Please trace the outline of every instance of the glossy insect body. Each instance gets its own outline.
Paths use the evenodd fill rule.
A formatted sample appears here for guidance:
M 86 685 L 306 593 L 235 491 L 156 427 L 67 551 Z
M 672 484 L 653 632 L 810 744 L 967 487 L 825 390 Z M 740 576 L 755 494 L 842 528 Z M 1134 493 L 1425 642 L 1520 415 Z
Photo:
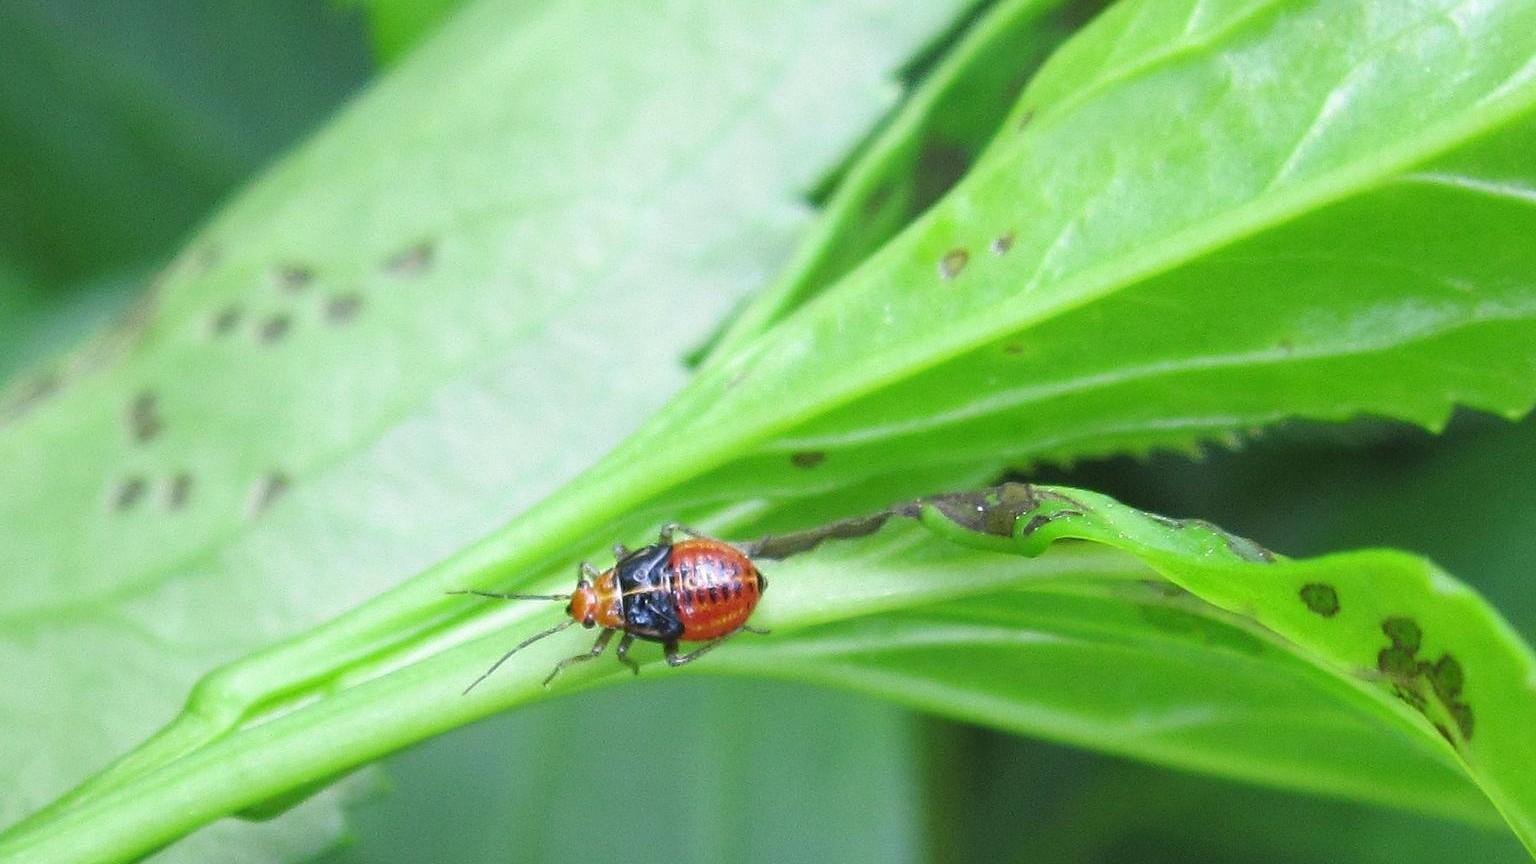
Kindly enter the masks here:
M 623 633 L 616 652 L 618 659 L 638 674 L 638 666 L 627 654 L 635 639 L 662 643 L 668 664 L 678 666 L 691 661 L 742 630 L 765 633 L 745 625 L 768 583 L 748 556 L 729 544 L 671 525 L 663 529 L 658 543 L 633 551 L 615 546 L 616 566 L 601 572 L 583 562 L 576 591 L 569 595 L 521 595 L 466 591 L 449 593 L 469 593 L 501 599 L 570 599 L 566 610 L 570 619 L 530 638 L 512 649 L 467 689 L 466 693 L 524 646 L 578 623 L 603 629 L 591 651 L 561 661 L 545 681 L 546 686 L 566 666 L 601 655 L 616 632 Z M 678 654 L 678 642 L 705 642 L 703 646 L 687 654 Z M 675 533 L 689 534 L 689 539 L 673 543 Z

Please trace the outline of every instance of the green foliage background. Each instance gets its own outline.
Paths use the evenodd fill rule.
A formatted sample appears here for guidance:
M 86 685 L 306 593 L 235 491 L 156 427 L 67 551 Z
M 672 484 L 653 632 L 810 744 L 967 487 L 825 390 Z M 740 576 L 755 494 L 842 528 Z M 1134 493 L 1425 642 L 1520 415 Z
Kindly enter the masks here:
M 1122 10 L 1062 57 L 1008 117 L 1017 88 L 1049 49 L 1097 9 L 1015 2 L 990 17 L 951 3 L 914 16 L 874 2 L 797 20 L 735 10 L 615 23 L 579 4 L 376 4 L 362 12 L 266 3 L 213 14 L 152 5 L 108 25 L 82 4 L 14 5 L 0 27 L 24 73 L 0 84 L 0 203 L 17 214 L 0 237 L 1 370 L 21 397 L 54 379 L 82 409 L 40 413 L 6 451 L 4 670 L 15 681 L 47 668 L 47 680 L 9 690 L 3 756 L 21 779 L 0 809 L 7 823 L 51 799 L 161 724 L 201 672 L 346 609 L 496 527 L 620 441 L 688 378 L 679 356 L 709 357 L 693 408 L 740 409 L 706 383 L 729 378 L 732 351 L 797 357 L 810 345 L 828 355 L 774 384 L 785 401 L 824 394 L 825 411 L 778 424 L 700 481 L 672 471 L 682 492 L 643 505 L 607 535 L 628 535 L 679 511 L 745 532 L 797 526 L 1019 467 L 1161 512 L 1205 516 L 1292 556 L 1387 544 L 1427 554 L 1482 590 L 1527 638 L 1536 628 L 1536 598 L 1526 587 L 1536 427 L 1465 415 L 1440 439 L 1389 424 L 1289 425 L 1250 442 L 1247 429 L 1293 415 L 1340 420 L 1367 410 L 1438 427 L 1458 402 L 1518 417 L 1531 400 L 1527 202 L 1436 178 L 1480 176 L 1491 189 L 1531 174 L 1524 115 L 1495 116 L 1501 79 L 1530 50 L 1512 38 L 1470 62 L 1436 28 L 1518 33 L 1524 3 L 1474 21 L 1415 5 L 1417 32 L 1336 4 L 1237 3 L 1208 19 Z M 1224 767 L 1208 771 L 1400 805 L 1414 812 L 1249 788 L 1022 739 L 791 681 L 674 679 L 648 671 L 645 685 L 596 691 L 498 716 L 426 743 L 268 823 L 222 822 L 159 854 L 164 860 L 562 860 L 597 802 L 614 837 L 650 831 L 662 800 L 675 846 L 623 849 L 633 860 L 1338 860 L 1524 860 L 1520 846 L 1464 788 L 1436 797 Z M 154 347 L 96 376 L 92 350 L 49 360 L 130 302 L 210 206 L 334 111 L 330 131 L 280 162 L 190 243 L 161 279 L 176 289 L 152 312 Z M 1249 102 L 1226 103 L 1234 82 L 1161 91 L 1160 72 L 1285 19 L 1305 22 Z M 1108 117 L 1206 94 L 1180 108 L 1274 150 L 1138 150 L 1169 134 L 1152 115 L 1097 154 L 1070 108 L 1101 92 Z M 613 87 L 605 46 L 649 37 L 680 51 L 626 72 L 693 97 L 647 105 L 638 126 L 615 122 L 635 95 Z M 844 305 L 795 317 L 770 354 L 752 342 L 879 247 L 974 164 L 970 185 L 843 285 Z M 1047 251 L 1023 273 L 993 272 L 983 243 L 951 281 L 934 265 L 974 226 Z M 828 324 L 884 312 L 934 338 L 839 355 Z M 727 655 L 714 671 L 825 681 L 787 638 Z M 892 313 L 883 297 L 915 274 L 953 294 L 942 318 Z M 1357 89 L 1378 124 L 1312 133 L 1340 80 Z M 609 357 L 592 335 L 666 321 L 667 350 Z M 1023 282 L 1066 298 L 1056 316 L 1000 322 L 999 302 Z M 1212 439 L 1244 446 L 1140 461 L 1052 462 Z M 1006 182 L 1050 191 L 1025 209 L 1035 223 L 993 223 Z M 722 39 L 742 80 L 690 78 L 721 51 L 679 37 L 697 31 Z M 1118 189 L 1143 158 L 1209 172 Z M 1020 149 L 1083 154 L 1019 182 Z M 896 82 L 924 84 L 851 162 L 846 155 L 900 96 Z M 1213 212 L 1236 229 L 1217 255 L 1193 224 Z M 1278 181 L 1343 175 L 1314 201 Z M 1066 718 L 1016 724 L 1050 739 L 1074 741 Z M 855 39 L 830 67 L 816 40 L 828 31 Z M 876 391 L 868 357 L 911 375 Z M 743 111 L 763 101 L 762 80 L 794 110 Z M 614 727 L 667 733 L 640 750 Z M 854 567 L 830 549 L 820 572 L 830 579 Z M 1413 63 L 1365 65 L 1411 44 Z M 733 307 L 741 310 L 707 353 L 706 339 Z M 277 421 L 249 406 L 286 399 Z M 507 384 L 526 368 L 551 385 Z M 858 625 L 887 639 L 895 618 Z M 565 74 L 547 96 L 527 81 Z M 1137 340 L 1155 314 L 1161 338 Z M 732 515 L 733 495 L 760 507 Z

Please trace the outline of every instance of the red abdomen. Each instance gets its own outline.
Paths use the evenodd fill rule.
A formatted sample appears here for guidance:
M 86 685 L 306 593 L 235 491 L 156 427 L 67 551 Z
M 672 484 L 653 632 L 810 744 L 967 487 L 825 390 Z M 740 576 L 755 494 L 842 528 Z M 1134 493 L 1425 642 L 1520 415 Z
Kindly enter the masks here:
M 755 607 L 766 585 L 750 559 L 732 546 L 706 539 L 690 539 L 673 544 L 669 569 L 680 622 L 683 626 L 682 640 L 692 641 L 710 640 L 735 631 L 745 623 Z

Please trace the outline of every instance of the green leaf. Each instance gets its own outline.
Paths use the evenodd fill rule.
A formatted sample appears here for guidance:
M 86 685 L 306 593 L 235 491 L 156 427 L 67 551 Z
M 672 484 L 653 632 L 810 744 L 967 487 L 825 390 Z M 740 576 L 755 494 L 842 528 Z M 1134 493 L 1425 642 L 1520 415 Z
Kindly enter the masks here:
M 1025 83 L 1047 56 L 1082 22 L 1084 3 L 1065 0 L 1012 0 L 1000 3 L 964 30 L 957 45 L 942 54 L 903 108 L 860 155 L 837 184 L 811 236 L 801 244 L 796 257 L 775 284 L 757 293 L 714 348 L 715 356 L 726 356 L 841 278 L 924 211 L 959 180 L 994 135 Z
M 348 0 L 349 4 L 365 8 L 369 19 L 372 42 L 375 54 L 382 63 L 395 64 L 438 28 L 464 4 L 463 0 Z
M 761 682 L 673 680 L 651 687 L 615 688 L 504 715 L 427 742 L 384 763 L 399 787 L 391 798 L 361 803 L 349 815 L 357 834 L 356 844 L 324 859 L 323 864 L 416 864 L 422 862 L 621 860 L 628 862 L 881 862 L 922 860 L 924 829 L 919 743 L 925 738 L 920 720 L 897 707 L 816 688 Z M 603 831 L 591 831 L 594 809 L 602 813 Z M 494 766 L 487 770 L 486 755 L 494 753 Z
M 826 582 L 836 572 L 841 596 L 812 595 L 763 617 L 822 626 L 741 649 L 710 665 L 832 681 L 978 721 L 1215 773 L 1476 819 L 1481 803 L 1456 776 L 1459 765 L 1478 785 L 1530 847 L 1536 796 L 1529 769 L 1536 755 L 1526 731 L 1536 715 L 1536 657 L 1482 598 L 1422 559 L 1391 551 L 1357 552 L 1289 562 L 1204 523 L 1152 516 L 1083 490 L 1006 486 L 988 493 L 942 496 L 921 507 L 924 522 L 960 543 L 1036 556 L 1055 539 L 1087 540 L 1127 552 L 1136 560 L 1115 562 L 1080 550 L 1018 592 L 863 618 L 856 627 L 826 625 L 874 602 L 896 605 L 909 581 L 955 589 L 967 570 L 932 564 L 932 551 L 915 551 L 913 536 L 891 535 L 783 563 L 774 584 Z M 1193 594 L 1170 593 L 1144 583 L 1154 572 Z M 998 571 L 1002 565 L 971 559 L 969 572 Z
M 1507 1 L 1465 18 L 1427 6 L 1377 19 L 1367 6 L 1334 2 L 1276 14 L 1270 3 L 1193 4 L 1188 22 L 1151 13 L 1151 4 L 1119 5 L 1053 61 L 1020 102 L 1020 118 L 952 195 L 827 296 L 696 382 L 636 449 L 676 435 L 683 422 L 721 432 L 678 456 L 678 462 L 739 460 L 706 482 L 716 494 L 748 495 L 798 455 L 815 454 L 815 468 L 801 482 L 834 487 L 853 478 L 925 464 L 1005 458 L 1019 463 L 1189 444 L 1293 415 L 1334 420 L 1370 412 L 1439 427 L 1457 403 L 1518 417 L 1536 396 L 1535 251 L 1523 239 L 1536 229 L 1536 164 L 1529 158 L 1536 94 L 1530 63 L 1536 34 L 1536 5 Z M 793 406 L 762 417 L 761 404 Z
M 176 724 L 63 805 L 12 832 L 8 842 L 51 860 L 166 841 L 198 823 L 289 793 L 424 737 L 544 695 L 535 682 L 570 645 L 549 639 L 465 698 L 452 694 L 506 648 L 508 633 L 550 623 L 549 609 L 466 607 L 448 588 L 565 585 L 573 558 L 676 514 L 714 515 L 707 527 L 744 526 L 808 497 L 835 511 L 845 490 L 889 488 L 908 478 L 968 477 L 1003 462 L 1184 443 L 1286 416 L 1340 417 L 1367 410 L 1433 424 L 1458 402 L 1515 414 L 1535 395 L 1532 328 L 1528 136 L 1536 107 L 1536 4 L 1511 0 L 1469 10 L 1428 3 L 1385 12 L 1361 3 L 1190 2 L 1179 17 L 1150 2 L 1119 5 L 1049 63 L 981 162 L 953 192 L 838 283 L 755 337 L 719 355 L 649 423 L 576 480 L 480 543 L 396 547 L 397 556 L 367 563 L 396 574 L 434 549 L 457 552 L 413 579 L 322 626 L 204 678 Z M 1528 721 L 1527 653 L 1466 596 L 1436 597 L 1421 562 L 1385 553 L 1339 559 L 1393 581 L 1413 605 L 1400 615 L 1359 603 L 1376 630 L 1340 611 L 1347 638 L 1307 645 L 1313 684 L 1349 709 L 1380 720 L 1407 760 L 1376 797 L 1475 817 L 1476 799 L 1452 769 L 1463 762 L 1529 843 L 1529 795 L 1507 724 Z M 761 612 L 780 631 L 999 591 L 1034 576 L 1125 578 L 1123 555 L 1081 554 L 963 569 L 964 579 L 863 582 L 864 595 L 825 581 L 778 590 Z M 504 306 L 463 299 L 499 271 L 468 267 L 426 287 L 499 346 L 526 333 L 497 329 Z M 330 410 L 349 390 L 300 399 L 286 445 L 323 450 L 370 417 Z M 1392 701 L 1380 681 L 1321 673 L 1363 667 L 1381 651 L 1388 617 L 1413 617 L 1421 629 L 1423 661 L 1399 624 L 1389 673 L 1430 719 Z M 297 179 L 251 196 L 253 213 L 290 193 L 309 207 L 279 212 L 296 223 L 286 242 L 321 236 L 309 222 L 355 224 L 355 208 L 303 197 Z M 719 214 L 694 221 L 669 213 L 667 230 L 614 229 L 660 256 L 687 259 Z M 639 364 L 569 361 L 546 350 L 517 358 L 569 391 Z M 1363 795 L 1339 767 L 1282 775 L 1278 755 L 1261 753 L 1249 777 Z M 571 263 L 548 251 L 580 248 L 568 225 L 539 213 L 538 241 L 516 260 L 549 268 Z M 514 509 L 549 489 L 602 444 L 574 443 L 571 462 L 528 464 Z M 1288 603 L 1241 609 L 1290 639 L 1322 637 L 1295 620 L 1299 586 L 1288 584 Z M 427 397 L 420 380 L 381 351 L 348 355 L 395 374 L 400 404 Z M 1190 742 L 1151 741 L 1143 754 L 1236 771 Z M 1326 561 L 1261 568 L 1291 576 L 1315 565 L 1342 597 L 1364 596 L 1359 580 Z M 651 319 L 613 293 L 599 296 L 587 314 L 634 328 Z M 477 16 L 459 15 L 402 68 L 439 59 Z M 348 273 L 374 273 L 371 263 L 413 248 L 405 235 L 363 246 Z M 661 333 L 698 332 L 712 310 L 673 303 Z M 546 155 L 626 140 L 557 128 Z M 1442 654 L 1481 671 L 1475 703 L 1463 702 Z M 1223 604 L 1233 587 L 1183 568 L 1173 578 Z M 395 325 L 412 342 L 439 311 L 416 305 Z M 436 446 L 485 418 L 477 414 L 415 439 Z M 1325 741 L 1326 714 L 1309 714 L 1295 733 L 1301 741 Z M 442 95 L 405 76 L 390 82 L 415 104 Z M 1184 560 L 1141 535 L 1153 568 Z M 434 390 L 441 406 L 479 405 L 460 390 Z M 716 667 L 781 644 L 721 652 Z M 1062 615 L 1111 614 L 1090 597 Z M 595 669 L 567 677 L 566 688 L 618 673 Z M 1202 530 L 1157 527 L 1184 536 L 1227 541 Z M 1468 703 L 1477 711 L 1476 740 L 1463 727 Z M 1436 669 L 1433 703 L 1418 662 Z M 1431 723 L 1443 725 L 1458 749 L 1437 742 Z M 258 272 L 248 263 L 204 282 Z M 516 414 L 576 422 L 538 408 Z M 451 249 L 484 248 L 495 233 Z M 473 204 L 477 184 L 455 191 Z
M 685 380 L 680 360 L 746 290 L 779 265 L 811 215 L 800 196 L 893 101 L 892 70 L 951 18 L 958 3 L 909 10 L 876 1 L 832 9 L 743 5 L 688 16 L 575 4 L 476 4 L 217 217 L 162 277 L 158 293 L 123 329 L 74 357 L 46 388 L 22 387 L 0 402 L 1 569 L 11 575 L 0 603 L 0 665 L 39 683 L 1 702 L 0 766 L 18 781 L 0 802 L 0 820 L 9 823 L 63 792 L 169 718 L 205 670 L 316 624 L 472 540 L 557 486 L 635 426 Z M 170 754 L 198 739 L 174 734 L 156 740 Z

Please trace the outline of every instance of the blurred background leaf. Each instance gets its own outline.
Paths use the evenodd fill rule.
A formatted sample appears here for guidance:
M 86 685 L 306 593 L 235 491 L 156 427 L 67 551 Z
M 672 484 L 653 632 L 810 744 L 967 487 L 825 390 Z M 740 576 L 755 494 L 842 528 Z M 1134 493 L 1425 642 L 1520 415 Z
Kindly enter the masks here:
M 457 9 L 465 4 L 466 0 L 339 0 L 347 5 L 365 10 L 369 21 L 370 41 L 376 57 L 384 64 L 393 64 L 409 53 L 410 49 L 425 39 Z
M 7 331 L 0 352 L 0 386 L 26 362 L 68 347 L 96 323 L 126 307 L 153 268 L 163 263 L 216 202 L 318 124 L 368 79 L 372 69 L 359 16 L 307 0 L 268 0 L 224 6 L 174 0 L 148 0 L 109 8 L 83 0 L 17 0 L 0 5 L 0 56 L 5 57 L 5 74 L 0 75 L 0 213 L 0 311 Z

